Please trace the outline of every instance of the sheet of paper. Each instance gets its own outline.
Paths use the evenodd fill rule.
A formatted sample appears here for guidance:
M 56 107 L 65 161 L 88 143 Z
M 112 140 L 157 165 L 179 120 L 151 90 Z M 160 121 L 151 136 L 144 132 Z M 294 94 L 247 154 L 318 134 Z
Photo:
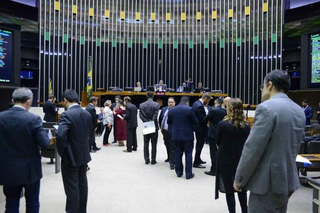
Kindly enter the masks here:
M 155 133 L 156 129 L 155 130 L 155 125 L 154 121 L 149 121 L 151 122 L 144 122 L 142 126 L 142 131 L 143 135 L 147 135 L 153 133 Z
M 303 157 L 299 155 L 297 155 L 296 162 L 301 163 L 306 163 L 311 165 L 312 164 L 308 159 Z

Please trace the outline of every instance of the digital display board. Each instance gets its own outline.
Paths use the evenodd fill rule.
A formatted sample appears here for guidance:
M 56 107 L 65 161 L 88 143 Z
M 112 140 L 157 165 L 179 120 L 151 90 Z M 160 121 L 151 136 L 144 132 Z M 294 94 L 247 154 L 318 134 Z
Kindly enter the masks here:
M 13 63 L 12 64 L 13 56 L 13 33 L 10 31 L 3 29 L 0 28 L 0 83 L 12 83 Z
M 311 85 L 320 85 L 320 33 L 316 34 L 312 34 L 311 37 L 310 42 L 311 40 L 311 52 L 310 50 L 311 58 Z

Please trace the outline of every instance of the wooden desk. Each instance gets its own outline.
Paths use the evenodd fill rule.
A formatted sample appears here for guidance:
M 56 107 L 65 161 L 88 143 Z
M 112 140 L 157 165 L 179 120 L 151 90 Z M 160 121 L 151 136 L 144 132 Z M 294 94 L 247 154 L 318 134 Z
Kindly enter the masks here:
M 139 106 L 139 104 L 147 100 L 147 92 L 134 92 L 128 91 L 118 92 L 108 91 L 104 92 L 97 91 L 93 92 L 92 91 L 92 96 L 94 96 L 98 97 L 99 101 L 99 106 L 102 106 L 103 102 L 107 99 L 114 101 L 114 97 L 118 95 L 122 97 L 127 96 L 131 97 L 133 99 L 137 99 L 136 101 L 132 100 L 133 104 Z M 190 104 L 193 104 L 192 100 L 195 100 L 199 98 L 204 94 L 202 93 L 177 93 L 167 92 L 162 95 L 157 96 L 157 92 L 154 92 L 155 98 L 155 100 L 161 100 L 164 102 L 170 97 L 174 97 L 179 100 L 182 96 L 186 96 L 190 97 Z M 82 91 L 81 98 L 81 105 L 82 107 L 86 107 L 88 105 L 89 101 L 87 97 L 87 93 L 86 91 Z M 229 94 L 215 93 L 211 93 L 212 98 L 213 97 L 227 97 L 228 95 Z M 104 98 L 101 97 L 104 96 Z M 136 98 L 133 97 L 138 97 Z
M 298 154 L 302 157 L 304 157 L 308 159 L 311 163 L 316 162 L 320 162 L 320 154 Z

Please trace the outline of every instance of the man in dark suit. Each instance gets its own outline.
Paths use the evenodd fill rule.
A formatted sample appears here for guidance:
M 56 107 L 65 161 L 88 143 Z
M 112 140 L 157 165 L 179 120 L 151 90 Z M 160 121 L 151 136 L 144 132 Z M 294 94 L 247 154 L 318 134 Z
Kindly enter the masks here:
M 206 139 L 207 133 L 207 125 L 204 119 L 206 115 L 204 107 L 211 99 L 211 97 L 209 93 L 204 93 L 202 97 L 194 103 L 192 107 L 199 122 L 199 124 L 195 125 L 194 124 L 194 129 L 196 136 L 197 141 L 196 144 L 196 152 L 193 167 L 198 168 L 204 168 L 206 167 L 200 164 L 204 164 L 207 162 L 202 161 L 200 156 Z
M 156 159 L 158 132 L 159 129 L 157 119 L 160 106 L 157 102 L 153 101 L 154 93 L 150 91 L 146 94 L 148 99 L 147 101 L 140 104 L 140 110 L 139 115 L 140 119 L 144 122 L 154 121 L 155 125 L 155 132 L 150 134 L 144 135 L 144 155 L 145 163 L 148 164 L 150 163 L 149 152 L 149 141 L 151 140 L 152 149 L 151 154 L 151 164 L 153 165 L 157 163 Z
M 309 106 L 308 105 L 308 99 L 307 101 L 306 99 L 302 101 L 302 108 L 304 111 L 306 119 L 306 125 L 310 125 L 311 124 L 310 120 L 312 119 L 313 115 L 313 109 Z
M 117 110 L 119 106 L 118 107 L 118 103 L 121 98 L 122 97 L 118 95 L 116 96 L 115 97 L 115 102 L 113 103 L 112 104 L 110 109 L 113 111 L 116 111 Z M 117 143 L 117 142 L 115 138 L 116 128 L 116 119 L 117 121 L 116 117 L 117 118 L 114 114 L 114 118 L 113 133 L 114 139 L 112 143 L 113 145 L 113 143 Z
M 188 88 L 190 88 L 190 91 L 194 90 L 193 89 L 193 85 L 192 78 L 187 78 L 189 79 L 185 81 L 187 89 Z
M 98 98 L 96 97 L 92 97 L 89 99 L 89 103 L 87 107 L 86 106 L 86 110 L 90 113 L 92 118 L 91 123 L 91 127 L 89 139 L 89 146 L 90 152 L 95 153 L 95 152 L 100 150 L 102 148 L 98 148 L 95 141 L 95 129 L 96 129 L 98 125 L 97 120 L 98 120 L 95 107 L 97 106 L 98 102 Z
M 173 142 L 171 139 L 171 125 L 169 126 L 167 122 L 169 111 L 170 110 L 175 106 L 175 99 L 172 97 L 171 96 L 168 100 L 168 107 L 163 107 L 160 114 L 159 119 L 159 125 L 161 129 L 162 135 L 163 133 L 163 139 L 166 147 L 167 153 L 168 158 L 164 161 L 167 162 L 169 162 L 170 166 L 170 169 L 173 170 L 175 165 L 175 155 L 174 157 L 175 147 Z
M 60 116 L 59 128 L 56 135 L 57 139 L 56 144 L 59 154 L 62 158 L 61 165 L 61 169 L 64 187 L 67 198 L 66 209 L 65 209 L 67 213 L 79 212 L 83 213 L 87 212 L 87 205 L 88 189 L 86 172 L 87 170 L 87 164 L 91 159 L 89 151 L 89 136 L 91 133 L 92 117 L 87 111 L 82 109 L 78 104 L 78 94 L 73 90 L 66 90 L 63 95 L 63 105 L 66 111 Z
M 155 85 L 155 91 L 160 92 L 165 92 L 167 90 L 167 86 L 168 85 L 164 84 L 163 80 L 161 80 L 160 79 L 159 84 Z
M 215 107 L 210 110 L 209 113 L 204 119 L 206 123 L 210 123 L 207 137 L 208 137 L 210 149 L 211 167 L 210 171 L 203 172 L 206 173 L 204 174 L 215 176 L 216 174 L 217 154 L 216 140 L 218 123 L 223 120 L 226 115 L 227 115 L 226 110 L 222 108 L 223 100 L 219 98 L 217 98 L 214 103 L 215 103 Z
M 28 112 L 32 104 L 33 93 L 28 88 L 19 88 L 14 90 L 12 97 L 14 106 L 8 110 L 0 113 L 0 185 L 3 185 L 3 191 L 6 197 L 6 212 L 19 212 L 19 205 L 22 188 L 24 188 L 26 200 L 26 211 L 32 213 L 39 213 L 39 209 L 40 205 L 39 200 L 40 184 L 40 180 L 42 177 L 41 158 L 39 150 L 39 147 L 44 148 L 48 147 L 49 143 L 49 139 L 47 133 L 42 127 L 42 121 L 40 117 Z
M 54 95 L 50 95 L 48 100 L 47 100 L 43 106 L 43 112 L 45 113 L 44 118 L 45 121 L 48 122 L 56 122 L 56 116 L 59 110 L 54 103 L 55 103 L 56 97 Z
M 137 151 L 137 139 L 136 130 L 138 126 L 137 117 L 137 109 L 135 105 L 131 103 L 131 98 L 129 97 L 125 97 L 124 100 L 126 104 L 126 114 L 124 118 L 125 122 L 126 120 L 127 138 L 127 149 L 123 151 L 129 153 L 133 151 Z
M 183 170 L 182 157 L 184 152 L 185 154 L 186 162 L 186 166 L 185 170 L 186 174 L 186 179 L 190 179 L 194 177 L 194 175 L 192 172 L 192 156 L 194 135 L 193 134 L 193 125 L 197 125 L 198 121 L 192 108 L 188 106 L 189 104 L 189 97 L 183 97 L 181 99 L 179 105 L 175 106 L 169 111 L 167 124 L 172 126 L 172 130 L 171 139 L 175 144 L 175 170 L 178 177 L 181 177 L 183 174 Z

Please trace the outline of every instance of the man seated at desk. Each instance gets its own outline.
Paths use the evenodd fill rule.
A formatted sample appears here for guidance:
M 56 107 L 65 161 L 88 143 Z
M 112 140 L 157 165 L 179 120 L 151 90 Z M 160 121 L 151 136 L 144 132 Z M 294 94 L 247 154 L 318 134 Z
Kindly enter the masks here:
M 310 131 L 310 135 L 312 136 L 308 136 L 303 139 L 303 142 L 304 140 L 306 146 L 307 146 L 309 142 L 314 141 L 320 141 L 320 124 L 313 124 L 312 126 L 311 124 Z
M 186 83 L 183 83 L 181 86 L 180 85 L 176 91 L 179 92 L 184 92 L 186 87 Z
M 204 90 L 203 86 L 201 82 L 199 82 L 197 88 L 195 90 L 196 94 L 197 92 L 202 93 L 204 92 Z
M 158 85 L 157 83 L 155 86 L 155 91 L 158 92 L 165 92 L 167 89 L 167 85 L 163 83 L 163 80 L 160 80 Z
M 136 87 L 134 87 L 134 91 L 137 92 L 145 92 L 146 90 L 141 86 L 141 82 L 137 82 L 136 85 Z

